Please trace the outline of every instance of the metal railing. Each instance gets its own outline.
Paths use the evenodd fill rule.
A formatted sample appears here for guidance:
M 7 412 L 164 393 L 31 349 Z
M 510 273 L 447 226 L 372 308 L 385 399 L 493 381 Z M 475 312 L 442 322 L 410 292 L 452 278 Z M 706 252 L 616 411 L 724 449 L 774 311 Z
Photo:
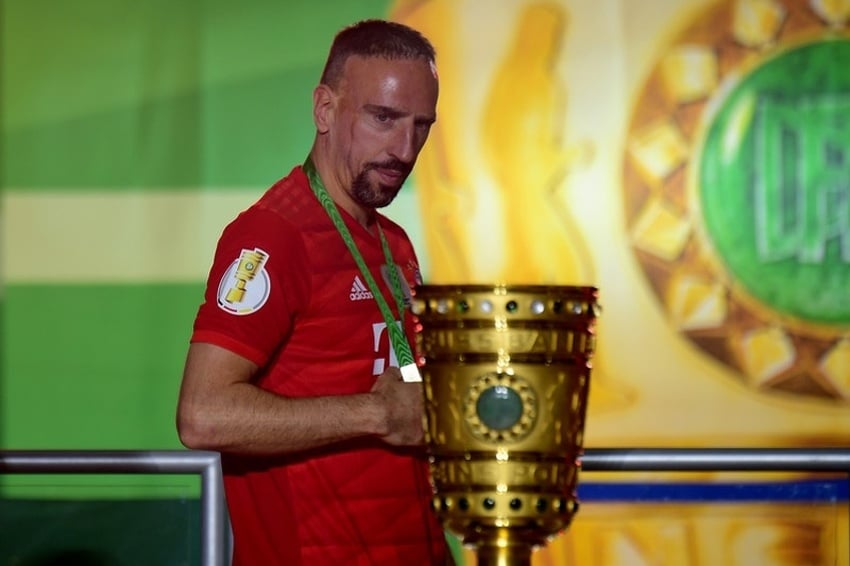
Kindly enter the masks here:
M 754 472 L 759 471 L 782 472 L 844 472 L 850 475 L 850 448 L 778 449 L 741 448 L 693 449 L 636 449 L 615 448 L 611 449 L 587 449 L 581 459 L 581 469 L 587 471 L 617 471 L 680 472 L 689 471 Z
M 201 565 L 206 566 L 224 566 L 230 560 L 226 556 L 226 518 L 221 467 L 219 454 L 214 452 L 177 450 L 173 451 L 0 451 L 0 474 L 199 474 L 201 478 L 200 502 L 201 546 Z
M 97 474 L 135 474 L 180 473 L 201 475 L 201 561 L 203 566 L 223 566 L 228 563 L 226 540 L 226 516 L 219 453 L 175 450 L 165 451 L 0 451 L 0 474 L 49 474 L 72 473 Z M 741 472 L 844 472 L 850 484 L 850 448 L 778 449 L 731 448 L 723 449 L 662 449 L 626 448 L 594 449 L 588 448 L 580 459 L 582 470 L 590 472 L 680 472 L 694 471 Z

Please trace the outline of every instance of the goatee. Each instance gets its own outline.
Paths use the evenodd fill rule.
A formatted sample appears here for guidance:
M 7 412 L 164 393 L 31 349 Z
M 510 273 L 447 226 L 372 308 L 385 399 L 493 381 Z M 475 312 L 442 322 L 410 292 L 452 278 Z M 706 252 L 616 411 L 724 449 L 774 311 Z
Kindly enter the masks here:
M 352 197 L 362 206 L 375 209 L 386 207 L 393 201 L 410 172 L 410 167 L 397 159 L 382 163 L 371 163 L 366 165 L 352 181 Z M 388 185 L 377 183 L 371 183 L 368 178 L 368 171 L 379 168 L 394 170 L 403 173 L 402 180 L 397 186 Z

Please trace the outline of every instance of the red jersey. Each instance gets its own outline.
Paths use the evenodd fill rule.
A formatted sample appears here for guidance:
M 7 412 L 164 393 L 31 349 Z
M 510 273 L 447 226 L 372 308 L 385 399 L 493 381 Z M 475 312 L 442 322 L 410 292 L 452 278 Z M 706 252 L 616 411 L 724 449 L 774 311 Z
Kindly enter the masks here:
M 257 363 L 261 369 L 256 383 L 261 388 L 288 397 L 356 394 L 370 391 L 376 376 L 397 362 L 389 341 L 386 325 L 373 296 L 345 243 L 309 186 L 305 173 L 297 167 L 226 227 L 218 244 L 205 295 L 195 322 L 192 341 L 217 344 Z M 422 451 L 396 449 L 373 439 L 359 439 L 295 455 L 261 459 L 222 454 L 228 508 L 234 535 L 234 566 L 404 564 L 443 564 L 447 551 L 443 530 L 430 509 L 431 489 Z M 385 257 L 379 240 L 344 211 L 340 211 L 362 255 L 398 321 L 398 312 L 390 287 Z M 409 287 L 419 282 L 419 268 L 412 245 L 402 228 L 380 214 L 378 218 L 409 298 Z M 411 316 L 404 318 L 408 339 L 412 338 Z

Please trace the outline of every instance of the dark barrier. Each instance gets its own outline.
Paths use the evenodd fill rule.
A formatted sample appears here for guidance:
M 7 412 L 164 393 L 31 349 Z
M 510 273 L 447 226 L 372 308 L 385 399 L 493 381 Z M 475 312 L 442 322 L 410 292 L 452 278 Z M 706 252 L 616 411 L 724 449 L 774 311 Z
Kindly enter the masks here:
M 201 566 L 224 566 L 228 561 L 226 555 L 226 519 L 219 453 L 198 451 L 0 451 L 0 474 L 199 474 L 201 478 L 201 518 Z
M 226 519 L 219 454 L 210 452 L 176 451 L 0 451 L 0 474 L 201 474 L 201 562 L 203 566 L 223 566 L 228 563 L 227 550 Z M 587 448 L 580 459 L 581 469 L 588 472 L 706 472 L 843 472 L 850 484 L 850 448 L 780 449 L 732 448 L 708 449 L 663 449 L 625 448 L 595 449 Z

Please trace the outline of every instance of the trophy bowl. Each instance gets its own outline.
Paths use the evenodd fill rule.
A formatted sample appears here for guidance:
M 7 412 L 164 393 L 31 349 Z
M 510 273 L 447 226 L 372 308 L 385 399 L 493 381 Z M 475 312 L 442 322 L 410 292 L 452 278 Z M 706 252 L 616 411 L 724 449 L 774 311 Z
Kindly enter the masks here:
M 530 564 L 532 552 L 568 527 L 577 509 L 578 458 L 581 454 L 592 357 L 595 346 L 595 323 L 600 311 L 596 287 L 516 285 L 420 285 L 413 292 L 411 310 L 416 319 L 416 347 L 425 393 L 425 434 L 433 491 L 432 507 L 445 528 L 474 550 L 479 566 L 494 565 L 506 566 Z

